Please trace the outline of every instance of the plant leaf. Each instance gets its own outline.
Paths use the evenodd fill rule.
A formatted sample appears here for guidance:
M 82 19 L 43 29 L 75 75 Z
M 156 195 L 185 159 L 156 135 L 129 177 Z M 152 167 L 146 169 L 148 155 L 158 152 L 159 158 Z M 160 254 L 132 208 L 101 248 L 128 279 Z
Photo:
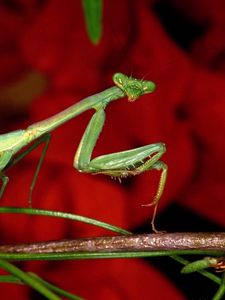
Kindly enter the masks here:
M 93 44 L 98 44 L 101 38 L 102 34 L 102 0 L 82 0 L 84 14 L 87 32 L 89 37 Z

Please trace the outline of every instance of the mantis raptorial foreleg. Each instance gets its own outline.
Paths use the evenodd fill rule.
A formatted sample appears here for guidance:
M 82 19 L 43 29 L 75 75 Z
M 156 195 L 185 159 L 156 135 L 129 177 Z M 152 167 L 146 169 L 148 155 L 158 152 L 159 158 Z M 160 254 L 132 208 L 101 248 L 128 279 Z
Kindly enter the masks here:
M 149 205 L 155 205 L 152 221 L 152 229 L 156 231 L 154 224 L 157 206 L 164 189 L 167 173 L 167 166 L 159 160 L 166 150 L 164 143 L 158 143 L 145 146 L 130 150 L 104 155 L 91 159 L 92 153 L 105 121 L 105 114 L 104 110 L 109 103 L 127 95 L 129 101 L 134 101 L 144 94 L 153 92 L 155 88 L 155 84 L 150 81 L 144 81 L 129 77 L 120 73 L 116 73 L 112 78 L 116 86 L 108 89 L 98 94 L 91 96 L 59 113 L 41 122 L 35 123 L 24 130 L 18 130 L 6 134 L 0 135 L 0 178 L 3 182 L 0 197 L 1 197 L 9 180 L 4 174 L 4 170 L 18 162 L 28 153 L 38 146 L 41 142 L 45 142 L 45 146 L 35 172 L 33 180 L 30 189 L 30 206 L 31 202 L 32 192 L 49 143 L 50 136 L 50 132 L 59 126 L 87 110 L 92 108 L 96 111 L 92 117 L 84 133 L 74 158 L 74 167 L 81 172 L 97 174 L 103 174 L 118 178 L 130 176 L 134 176 L 149 170 L 154 169 L 162 171 L 158 188 L 156 195 L 153 200 Z M 14 155 L 25 146 L 30 144 L 33 141 L 37 141 L 24 152 L 14 159 Z
M 154 232 L 158 232 L 156 229 L 154 224 L 158 206 L 159 201 L 163 193 L 166 182 L 167 176 L 168 167 L 167 166 L 164 162 L 160 161 L 158 161 L 154 163 L 150 169 L 155 169 L 159 171 L 163 171 L 161 173 L 160 180 L 159 182 L 157 191 L 152 202 L 148 204 L 143 204 L 143 206 L 150 206 L 154 205 L 154 209 L 152 218 L 151 222 L 152 228 Z
M 146 204 L 143 206 L 148 206 L 155 205 L 151 223 L 153 231 L 157 232 L 154 224 L 158 203 L 164 190 L 167 174 L 167 165 L 160 161 L 159 160 L 166 150 L 165 145 L 162 143 L 153 144 L 130 150 L 100 156 L 91 160 L 91 156 L 97 140 L 104 124 L 105 116 L 104 110 L 101 107 L 92 117 L 85 131 L 80 143 L 74 159 L 74 167 L 81 172 L 96 174 L 102 174 L 120 178 L 137 175 L 151 169 L 162 170 L 159 184 L 157 192 L 153 200 L 150 204 Z

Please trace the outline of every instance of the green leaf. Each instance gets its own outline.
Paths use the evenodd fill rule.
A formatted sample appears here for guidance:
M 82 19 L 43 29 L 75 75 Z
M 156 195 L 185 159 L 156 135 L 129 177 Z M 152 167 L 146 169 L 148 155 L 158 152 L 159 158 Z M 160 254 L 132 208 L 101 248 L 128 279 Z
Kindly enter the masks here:
M 102 34 L 102 0 L 82 0 L 83 7 L 85 20 L 86 24 L 86 27 L 88 35 L 93 44 L 98 44 L 101 38 Z

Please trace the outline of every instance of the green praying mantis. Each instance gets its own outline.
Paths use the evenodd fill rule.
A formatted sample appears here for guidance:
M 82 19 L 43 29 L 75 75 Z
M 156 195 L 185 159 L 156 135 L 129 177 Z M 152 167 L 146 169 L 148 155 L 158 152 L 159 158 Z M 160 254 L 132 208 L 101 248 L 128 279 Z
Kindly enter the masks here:
M 159 160 L 166 150 L 164 143 L 156 143 L 125 151 L 104 155 L 91 159 L 93 150 L 104 125 L 105 119 L 105 109 L 108 104 L 113 101 L 127 96 L 129 101 L 134 101 L 142 95 L 155 91 L 155 84 L 151 81 L 139 80 L 125 75 L 121 73 L 117 73 L 113 75 L 114 86 L 87 98 L 79 102 L 51 117 L 39 122 L 33 124 L 23 130 L 18 130 L 0 135 L 0 177 L 2 184 L 0 191 L 0 197 L 1 199 L 8 182 L 8 178 L 4 172 L 10 167 L 14 165 L 40 144 L 45 143 L 44 147 L 30 187 L 29 200 L 30 207 L 32 202 L 32 194 L 50 139 L 50 132 L 64 123 L 84 112 L 90 109 L 94 109 L 95 111 L 82 137 L 75 155 L 73 165 L 79 172 L 84 172 L 94 174 L 102 174 L 110 176 L 114 178 L 121 178 L 129 176 L 135 176 L 149 170 L 155 169 L 161 171 L 161 174 L 157 191 L 152 203 L 143 206 L 155 205 L 151 223 L 153 231 L 157 232 L 154 223 L 159 200 L 163 192 L 166 181 L 167 173 L 167 165 Z M 29 146 L 26 150 L 15 156 L 24 146 Z

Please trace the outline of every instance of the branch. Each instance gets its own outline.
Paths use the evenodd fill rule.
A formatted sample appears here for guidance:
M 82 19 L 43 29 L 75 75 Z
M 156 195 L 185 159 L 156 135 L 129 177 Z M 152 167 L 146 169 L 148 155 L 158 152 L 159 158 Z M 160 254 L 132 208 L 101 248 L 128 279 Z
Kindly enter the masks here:
M 52 241 L 11 245 L 6 245 L 0 246 L 0 253 L 42 254 L 53 253 L 80 253 L 84 252 L 87 253 L 116 252 L 120 253 L 137 251 L 138 252 L 168 251 L 175 250 L 201 250 L 225 252 L 225 233 L 162 233 L 160 234 L 147 234 L 126 236 L 104 237 L 84 238 L 80 239 Z

